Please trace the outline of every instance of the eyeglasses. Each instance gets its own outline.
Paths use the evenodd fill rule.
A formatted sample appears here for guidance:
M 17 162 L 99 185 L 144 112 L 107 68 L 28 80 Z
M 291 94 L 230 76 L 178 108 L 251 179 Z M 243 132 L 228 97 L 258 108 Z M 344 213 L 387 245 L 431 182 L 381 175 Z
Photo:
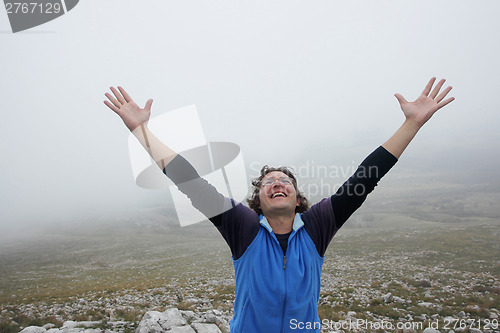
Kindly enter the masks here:
M 277 179 L 271 178 L 269 178 L 265 180 L 260 184 L 263 186 L 271 186 L 277 181 L 282 185 L 287 186 L 285 185 L 290 185 L 292 184 L 292 180 L 290 178 L 286 177 L 282 177 Z

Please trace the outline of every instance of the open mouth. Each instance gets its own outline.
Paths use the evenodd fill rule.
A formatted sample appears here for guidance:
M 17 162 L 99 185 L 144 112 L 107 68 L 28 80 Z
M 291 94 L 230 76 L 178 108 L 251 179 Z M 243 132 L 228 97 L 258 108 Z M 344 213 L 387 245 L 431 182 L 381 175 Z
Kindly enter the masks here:
M 271 199 L 273 199 L 279 197 L 287 197 L 287 195 L 283 192 L 277 192 L 271 195 Z

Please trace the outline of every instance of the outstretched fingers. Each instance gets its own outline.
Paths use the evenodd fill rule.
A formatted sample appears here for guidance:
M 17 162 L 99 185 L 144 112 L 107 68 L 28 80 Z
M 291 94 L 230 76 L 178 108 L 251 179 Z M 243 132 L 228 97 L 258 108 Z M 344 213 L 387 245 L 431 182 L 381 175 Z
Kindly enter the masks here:
M 454 100 L 456 98 L 450 97 L 452 98 L 445 99 L 448 94 L 452 89 L 450 85 L 440 93 L 441 90 L 446 80 L 442 78 L 432 90 L 432 88 L 437 78 L 433 77 L 428 83 L 424 90 L 422 94 L 423 95 L 435 100 L 437 104 L 437 110 L 445 106 Z
M 122 104 L 115 98 L 109 93 L 105 93 L 105 95 L 109 100 L 110 101 L 105 101 L 105 104 L 109 107 L 114 111 L 116 112 L 115 109 L 113 109 L 115 108 L 118 109 L 120 108 Z M 111 107 L 110 105 L 112 105 L 114 108 Z
M 456 99 L 453 97 L 451 97 L 447 99 L 438 103 L 438 109 L 439 109 L 445 106 L 450 103 L 454 100 Z
M 434 88 L 430 94 L 429 97 L 433 99 L 435 99 L 442 87 L 445 81 L 445 79 L 441 79 L 438 83 Z
M 119 108 L 118 108 L 108 101 L 105 100 L 104 103 L 106 106 L 116 113 L 119 114 L 120 110 Z
M 118 86 L 118 88 L 120 92 L 123 96 L 125 101 L 128 102 L 129 102 L 133 101 L 131 97 L 129 95 L 125 90 L 125 89 L 120 86 Z
M 435 77 L 432 77 L 426 86 L 423 92 L 422 91 L 422 95 L 427 96 L 428 96 L 436 79 Z
M 451 90 L 453 88 L 450 86 L 448 86 L 442 93 L 435 98 L 436 102 L 439 103 L 444 99 Z
M 132 100 L 128 94 L 122 87 L 118 87 L 118 91 L 115 87 L 110 87 L 110 89 L 113 94 L 113 95 L 109 93 L 105 93 L 105 95 L 108 99 L 109 101 L 104 100 L 104 104 L 110 108 L 112 110 L 118 114 L 120 114 L 122 106 Z
M 126 102 L 125 98 L 124 98 L 116 88 L 112 87 L 110 87 L 111 90 L 116 98 L 120 104 L 125 104 Z

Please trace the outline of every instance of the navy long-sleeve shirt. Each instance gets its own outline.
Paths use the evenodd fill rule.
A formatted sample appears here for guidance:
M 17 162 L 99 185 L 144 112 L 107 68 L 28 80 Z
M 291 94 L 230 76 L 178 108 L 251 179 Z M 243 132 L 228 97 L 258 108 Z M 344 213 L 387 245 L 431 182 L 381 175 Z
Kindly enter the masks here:
M 191 200 L 192 204 L 206 216 L 217 228 L 230 247 L 234 260 L 240 258 L 256 236 L 260 228 L 259 217 L 253 210 L 224 196 L 205 180 L 199 176 L 195 169 L 182 156 L 178 155 L 165 167 L 164 172 Z M 355 172 L 329 199 L 324 199 L 302 214 L 304 227 L 316 246 L 319 255 L 323 256 L 334 235 L 353 213 L 361 206 L 368 194 L 372 192 L 378 182 L 392 167 L 398 160 L 381 145 L 361 163 Z M 285 254 L 287 241 L 289 234 L 277 236 Z M 318 216 L 330 216 L 334 215 L 328 222 Z

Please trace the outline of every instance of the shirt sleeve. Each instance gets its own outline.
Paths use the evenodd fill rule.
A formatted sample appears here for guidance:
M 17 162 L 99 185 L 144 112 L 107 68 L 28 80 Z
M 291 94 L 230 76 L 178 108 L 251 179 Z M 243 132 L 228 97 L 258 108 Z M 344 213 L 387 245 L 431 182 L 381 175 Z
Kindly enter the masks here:
M 306 230 L 316 245 L 319 255 L 324 256 L 326 249 L 334 235 L 347 220 L 361 205 L 365 200 L 368 194 L 372 192 L 380 180 L 397 162 L 397 158 L 381 146 L 374 151 L 360 164 L 355 172 L 337 191 L 329 200 L 327 198 L 314 205 L 307 211 L 303 214 L 303 218 Z
M 208 218 L 217 228 L 230 247 L 234 259 L 238 259 L 244 252 L 251 243 L 257 234 L 260 227 L 259 216 L 254 211 L 240 203 L 226 197 L 219 193 L 215 187 L 199 176 L 198 172 L 194 168 L 183 156 L 177 155 L 163 170 L 166 175 L 171 179 L 181 192 L 185 194 L 190 200 L 193 206 Z

